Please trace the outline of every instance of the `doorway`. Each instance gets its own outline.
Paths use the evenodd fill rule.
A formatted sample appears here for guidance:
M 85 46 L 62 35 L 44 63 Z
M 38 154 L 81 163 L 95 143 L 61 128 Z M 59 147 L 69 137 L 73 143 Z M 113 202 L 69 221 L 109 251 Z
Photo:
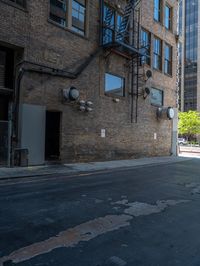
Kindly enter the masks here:
M 45 160 L 51 161 L 52 160 L 58 160 L 60 157 L 60 120 L 61 114 L 60 112 L 50 111 L 46 111 L 46 124 L 45 143 Z

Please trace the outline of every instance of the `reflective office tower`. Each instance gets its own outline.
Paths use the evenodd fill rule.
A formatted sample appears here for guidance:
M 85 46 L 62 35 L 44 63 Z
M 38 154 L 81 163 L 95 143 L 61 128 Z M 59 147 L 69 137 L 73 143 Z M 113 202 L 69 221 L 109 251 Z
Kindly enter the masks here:
M 199 82 L 199 76 L 198 74 L 199 70 L 200 56 L 198 52 L 199 51 L 200 41 L 199 43 L 200 33 L 198 27 L 200 23 L 198 14 L 200 5 L 198 4 L 198 0 L 180 0 L 179 3 L 179 48 L 180 78 L 179 83 L 180 93 L 180 97 L 179 106 L 181 111 L 196 110 L 200 110 L 200 101 Z

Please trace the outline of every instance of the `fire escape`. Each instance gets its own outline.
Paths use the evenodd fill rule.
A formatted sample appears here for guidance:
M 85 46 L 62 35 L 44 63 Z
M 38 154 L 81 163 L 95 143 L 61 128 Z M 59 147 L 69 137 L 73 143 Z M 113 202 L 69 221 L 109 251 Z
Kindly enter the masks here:
M 141 79 L 140 68 L 140 64 L 142 56 L 145 56 L 145 48 L 140 48 L 140 16 L 139 5 L 141 0 L 128 0 L 126 5 L 122 13 L 117 12 L 117 7 L 116 9 L 108 6 L 103 0 L 101 0 L 101 32 L 100 45 L 106 50 L 112 51 L 117 53 L 123 56 L 129 60 L 130 69 L 131 77 L 131 90 L 129 93 L 132 99 L 131 104 L 131 123 L 135 122 L 137 123 L 138 112 L 139 80 Z M 135 107 L 135 116 L 133 116 L 134 112 L 134 105 Z

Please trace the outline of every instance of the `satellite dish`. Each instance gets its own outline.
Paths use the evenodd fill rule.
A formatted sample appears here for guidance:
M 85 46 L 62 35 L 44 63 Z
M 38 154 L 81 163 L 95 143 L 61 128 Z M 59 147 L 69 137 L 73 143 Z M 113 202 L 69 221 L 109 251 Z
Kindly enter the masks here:
M 146 76 L 148 79 L 152 77 L 152 71 L 151 70 L 147 70 L 146 72 Z
M 145 100 L 150 93 L 150 88 L 149 87 L 145 87 L 143 93 L 143 97 Z

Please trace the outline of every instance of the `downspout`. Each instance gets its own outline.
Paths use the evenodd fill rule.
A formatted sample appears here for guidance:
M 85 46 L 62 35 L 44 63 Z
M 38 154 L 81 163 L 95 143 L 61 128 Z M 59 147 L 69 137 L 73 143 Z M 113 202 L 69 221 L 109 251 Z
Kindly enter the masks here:
M 138 116 L 138 104 L 139 88 L 139 54 L 137 54 L 137 73 L 136 88 L 136 121 L 135 121 L 137 124 Z M 137 48 L 139 51 L 140 37 L 140 31 L 139 22 L 138 20 L 137 23 Z M 138 18 L 137 19 L 139 20 L 140 14 L 136 14 L 138 15 Z
M 133 123 L 133 114 L 134 98 L 134 65 L 133 60 L 134 60 L 132 56 L 131 63 L 131 123 Z

